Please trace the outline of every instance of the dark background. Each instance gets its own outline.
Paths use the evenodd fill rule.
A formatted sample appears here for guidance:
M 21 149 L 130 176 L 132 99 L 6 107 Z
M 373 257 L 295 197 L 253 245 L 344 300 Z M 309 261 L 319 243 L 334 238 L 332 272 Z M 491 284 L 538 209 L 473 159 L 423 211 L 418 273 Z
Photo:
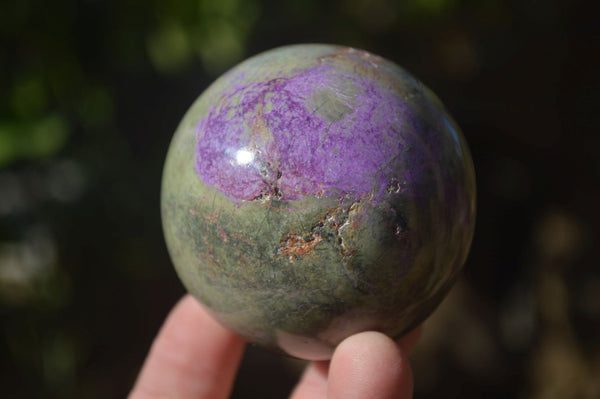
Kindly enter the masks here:
M 363 48 L 404 65 L 439 95 L 462 128 L 472 150 L 478 178 L 478 220 L 472 251 L 460 282 L 426 325 L 426 333 L 413 359 L 417 398 L 600 398 L 600 273 L 597 253 L 600 216 L 600 79 L 598 14 L 579 0 L 411 0 L 281 1 L 237 0 L 115 1 L 33 0 L 0 3 L 0 386 L 5 398 L 123 398 L 131 386 L 153 337 L 170 307 L 184 292 L 170 264 L 162 236 L 159 211 L 161 171 L 170 138 L 187 107 L 220 74 L 249 55 L 281 45 L 305 42 L 337 43 Z M 283 398 L 289 392 L 302 364 L 249 348 L 233 393 L 235 398 Z

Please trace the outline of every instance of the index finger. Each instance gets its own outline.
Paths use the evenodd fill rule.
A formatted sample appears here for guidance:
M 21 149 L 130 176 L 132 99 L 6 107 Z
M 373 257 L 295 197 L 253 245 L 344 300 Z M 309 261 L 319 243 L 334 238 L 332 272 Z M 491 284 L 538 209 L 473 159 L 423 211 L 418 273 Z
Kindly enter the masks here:
M 230 393 L 234 377 L 240 362 L 244 346 L 243 340 L 217 323 L 199 303 L 192 296 L 186 295 L 172 310 L 157 336 L 131 393 L 128 399 L 143 399 L 165 397 L 175 397 L 183 399 L 197 399 L 208 398 L 212 399 L 227 398 Z

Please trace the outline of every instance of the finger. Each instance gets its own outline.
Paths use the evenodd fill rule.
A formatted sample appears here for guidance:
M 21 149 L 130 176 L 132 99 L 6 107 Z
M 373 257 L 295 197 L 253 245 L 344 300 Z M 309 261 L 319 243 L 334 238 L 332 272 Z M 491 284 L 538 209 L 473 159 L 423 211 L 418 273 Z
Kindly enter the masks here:
M 326 398 L 327 394 L 327 379 L 329 363 L 328 361 L 324 361 L 320 362 L 311 362 L 304 372 L 300 381 L 291 394 L 290 399 L 309 399 Z
M 290 399 L 325 398 L 327 395 L 327 381 L 329 362 L 312 362 L 306 369 L 300 381 L 292 393 Z M 397 342 L 407 356 L 414 350 L 423 332 L 423 326 L 421 325 L 398 340 Z
M 419 340 L 422 335 L 424 327 L 421 325 L 416 328 L 399 339 L 397 342 L 402 348 L 405 354 L 409 356 L 413 351 L 417 345 Z
M 172 397 L 182 399 L 201 399 L 206 398 L 215 399 L 228 397 L 243 351 L 244 341 L 217 323 L 193 297 L 187 295 L 173 309 L 156 337 L 129 399 L 138 399 Z
M 350 337 L 345 340 L 336 348 L 331 361 L 329 372 L 329 378 L 328 397 L 332 399 L 345 399 L 364 398 L 381 399 L 394 398 L 407 399 L 412 397 L 413 384 L 412 373 L 407 356 L 401 346 L 385 335 L 377 332 L 364 332 Z

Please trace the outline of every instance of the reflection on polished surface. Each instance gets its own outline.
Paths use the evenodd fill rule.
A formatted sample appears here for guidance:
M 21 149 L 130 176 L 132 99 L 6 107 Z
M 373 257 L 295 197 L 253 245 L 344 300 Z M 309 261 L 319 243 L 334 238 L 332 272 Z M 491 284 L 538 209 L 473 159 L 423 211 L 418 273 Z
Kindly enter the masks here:
M 255 158 L 254 153 L 244 147 L 236 152 L 235 158 L 237 166 L 238 165 L 245 166 L 251 164 L 254 159 Z

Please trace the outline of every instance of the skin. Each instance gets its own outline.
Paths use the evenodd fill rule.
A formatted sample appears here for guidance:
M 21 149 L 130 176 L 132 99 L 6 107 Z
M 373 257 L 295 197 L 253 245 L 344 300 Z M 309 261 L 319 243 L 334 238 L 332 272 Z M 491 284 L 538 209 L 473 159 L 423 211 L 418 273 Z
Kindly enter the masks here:
M 245 343 L 243 339 L 218 324 L 194 298 L 187 294 L 173 309 L 156 337 L 131 393 L 128 399 L 156 399 L 160 398 L 197 399 L 207 398 L 216 399 L 229 397 L 237 370 L 241 360 Z M 413 379 L 408 357 L 418 341 L 422 328 L 417 328 L 397 342 L 378 332 L 364 332 L 348 337 L 337 346 L 331 360 L 310 363 L 291 395 L 291 399 L 343 398 L 348 399 L 369 397 L 373 399 L 394 398 L 412 398 Z

